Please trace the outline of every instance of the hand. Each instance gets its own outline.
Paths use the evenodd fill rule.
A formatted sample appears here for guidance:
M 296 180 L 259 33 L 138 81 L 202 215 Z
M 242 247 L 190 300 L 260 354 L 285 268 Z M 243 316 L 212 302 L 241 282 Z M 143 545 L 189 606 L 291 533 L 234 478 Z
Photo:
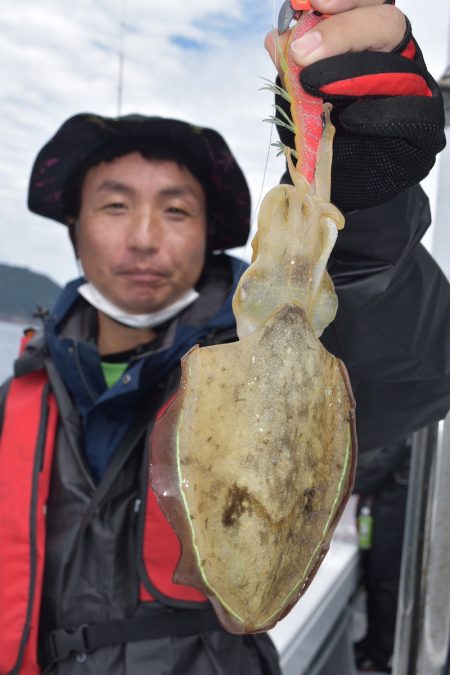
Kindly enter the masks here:
M 300 82 L 306 92 L 333 104 L 331 118 L 336 130 L 333 149 L 332 180 L 332 202 L 343 211 L 368 208 L 389 200 L 424 178 L 433 166 L 436 155 L 445 145 L 443 103 L 439 88 L 427 70 L 420 50 L 412 37 L 410 24 L 402 13 L 391 4 L 382 4 L 382 0 L 310 0 L 315 9 L 329 15 L 299 40 L 291 46 L 293 59 L 301 66 Z M 288 130 L 280 126 L 278 131 L 283 144 L 294 148 L 293 139 Z M 303 41 L 315 33 L 317 46 L 306 55 Z M 266 37 L 266 47 L 272 55 L 278 51 L 273 33 Z M 289 115 L 289 106 L 283 98 L 277 96 L 277 105 Z M 289 40 L 286 32 L 280 39 Z
M 325 58 L 351 52 L 370 51 L 390 52 L 401 43 L 407 28 L 406 16 L 392 4 L 383 4 L 383 0 L 311 0 L 311 4 L 314 9 L 330 16 L 290 46 L 294 60 L 301 66 L 306 66 Z M 278 66 L 276 40 L 279 39 L 283 51 L 289 38 L 289 31 L 280 36 L 274 30 L 266 36 L 265 45 L 274 63 Z

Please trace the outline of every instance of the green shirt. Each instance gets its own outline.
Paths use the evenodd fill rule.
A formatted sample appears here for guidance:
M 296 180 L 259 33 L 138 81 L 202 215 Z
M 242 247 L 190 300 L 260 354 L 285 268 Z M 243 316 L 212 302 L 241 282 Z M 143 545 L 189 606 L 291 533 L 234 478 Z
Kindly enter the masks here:
M 114 362 L 102 361 L 101 364 L 105 381 L 108 389 L 112 387 L 121 377 L 128 366 L 128 362 Z

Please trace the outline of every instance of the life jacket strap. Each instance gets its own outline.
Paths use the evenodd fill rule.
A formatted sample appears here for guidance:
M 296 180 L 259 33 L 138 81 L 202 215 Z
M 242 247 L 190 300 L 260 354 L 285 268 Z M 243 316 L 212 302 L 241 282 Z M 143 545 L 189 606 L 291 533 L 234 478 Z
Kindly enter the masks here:
M 211 606 L 199 610 L 166 609 L 154 612 L 154 616 L 142 618 L 133 618 L 90 625 L 84 624 L 72 629 L 56 629 L 47 634 L 43 650 L 42 660 L 46 668 L 52 664 L 66 660 L 73 655 L 93 652 L 100 647 L 119 645 L 124 643 L 168 637 L 185 637 L 206 632 L 223 630 Z

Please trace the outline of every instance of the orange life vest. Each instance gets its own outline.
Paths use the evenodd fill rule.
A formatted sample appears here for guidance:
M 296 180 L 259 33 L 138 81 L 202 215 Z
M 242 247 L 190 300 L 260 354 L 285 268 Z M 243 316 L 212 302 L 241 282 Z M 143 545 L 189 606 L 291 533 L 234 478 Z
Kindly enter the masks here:
M 48 498 L 58 419 L 58 408 L 45 371 L 40 370 L 12 380 L 7 396 L 0 445 L 0 540 L 1 544 L 0 569 L 0 675 L 39 675 L 40 671 L 37 658 L 37 647 L 46 544 L 46 504 Z M 150 603 L 156 597 L 170 604 L 175 601 L 176 606 L 206 602 L 206 597 L 195 588 L 173 583 L 172 578 L 181 552 L 179 540 L 160 510 L 154 492 L 149 488 L 144 496 L 145 518 L 141 547 L 145 574 L 140 587 L 140 600 Z

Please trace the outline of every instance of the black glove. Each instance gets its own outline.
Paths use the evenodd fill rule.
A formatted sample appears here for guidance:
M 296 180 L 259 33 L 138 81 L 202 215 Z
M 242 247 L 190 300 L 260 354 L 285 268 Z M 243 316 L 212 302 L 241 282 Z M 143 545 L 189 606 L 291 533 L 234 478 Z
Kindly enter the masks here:
M 436 154 L 445 147 L 445 122 L 442 96 L 439 88 L 427 70 L 420 50 L 411 35 L 410 24 L 402 42 L 392 53 L 370 52 L 351 53 L 324 59 L 303 69 L 300 76 L 302 86 L 309 93 L 333 104 L 331 118 L 336 128 L 332 169 L 332 202 L 345 212 L 371 207 L 387 201 L 424 178 L 434 165 Z M 279 128 L 281 141 L 293 148 L 293 138 L 287 130 Z M 277 104 L 285 108 L 286 104 L 278 96 Z

